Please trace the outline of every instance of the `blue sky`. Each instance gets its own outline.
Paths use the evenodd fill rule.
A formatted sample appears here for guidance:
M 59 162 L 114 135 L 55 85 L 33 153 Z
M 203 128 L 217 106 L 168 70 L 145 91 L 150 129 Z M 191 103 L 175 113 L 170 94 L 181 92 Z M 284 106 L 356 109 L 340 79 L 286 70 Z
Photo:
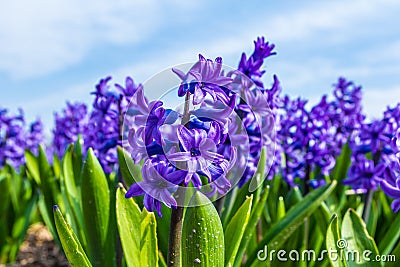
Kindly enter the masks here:
M 189 1 L 177 0 L 163 1 L 149 0 L 145 1 L 119 0 L 112 1 L 48 0 L 22 1 L 2 1 L 0 12 L 0 106 L 8 108 L 12 113 L 22 106 L 29 121 L 40 116 L 48 127 L 52 126 L 53 112 L 62 110 L 66 100 L 90 103 L 92 99 L 89 93 L 100 78 L 111 74 L 114 82 L 123 83 L 126 75 L 132 76 L 136 82 L 143 82 L 163 69 L 182 63 L 195 61 L 199 52 L 211 59 L 222 55 L 225 64 L 236 67 L 242 51 L 250 53 L 253 48 L 253 40 L 258 36 L 263 36 L 276 45 L 277 55 L 266 62 L 266 84 L 271 83 L 273 74 L 277 74 L 282 82 L 284 94 L 303 97 L 315 102 L 324 94 L 329 94 L 338 76 L 344 76 L 363 86 L 364 92 L 364 110 L 370 117 L 378 117 L 384 108 L 400 101 L 400 1 L 393 0 L 345 1 L 248 1 Z

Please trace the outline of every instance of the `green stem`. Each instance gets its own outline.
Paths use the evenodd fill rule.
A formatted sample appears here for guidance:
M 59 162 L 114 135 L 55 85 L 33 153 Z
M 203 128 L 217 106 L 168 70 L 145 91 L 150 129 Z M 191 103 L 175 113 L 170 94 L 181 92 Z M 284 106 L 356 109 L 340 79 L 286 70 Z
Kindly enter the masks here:
M 370 213 L 373 197 L 374 191 L 370 189 L 368 189 L 363 210 L 362 217 L 362 218 L 366 224 L 367 222 Z M 381 147 L 373 156 L 373 160 L 375 168 L 377 166 L 379 162 L 381 157 L 382 150 Z
M 182 232 L 184 209 L 183 204 L 184 206 L 185 196 L 184 191 L 178 189 L 178 191 L 175 195 L 177 203 L 177 207 L 174 209 L 172 209 L 171 216 L 170 225 L 169 240 L 168 261 L 167 263 L 168 267 L 180 267 L 181 255 L 181 246 Z M 190 117 L 189 111 L 190 105 L 190 93 L 188 92 L 185 97 L 185 102 L 184 111 L 181 124 L 186 126 L 189 121 Z
M 362 218 L 366 224 L 369 217 L 373 196 L 374 191 L 370 189 L 369 189 L 367 193 L 366 199 L 365 202 L 363 209 L 362 216 Z
M 170 225 L 169 245 L 168 258 L 168 263 L 167 263 L 169 267 L 180 267 L 180 252 L 182 231 L 183 219 L 184 208 L 179 206 L 175 209 L 172 209 Z

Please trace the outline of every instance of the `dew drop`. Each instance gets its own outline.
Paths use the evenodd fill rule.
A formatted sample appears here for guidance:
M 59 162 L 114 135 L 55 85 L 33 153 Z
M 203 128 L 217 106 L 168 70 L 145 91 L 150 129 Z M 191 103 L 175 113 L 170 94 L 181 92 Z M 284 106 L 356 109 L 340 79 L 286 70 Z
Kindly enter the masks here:
M 197 259 L 194 259 L 194 263 L 201 263 L 201 262 L 199 258 L 195 258 Z

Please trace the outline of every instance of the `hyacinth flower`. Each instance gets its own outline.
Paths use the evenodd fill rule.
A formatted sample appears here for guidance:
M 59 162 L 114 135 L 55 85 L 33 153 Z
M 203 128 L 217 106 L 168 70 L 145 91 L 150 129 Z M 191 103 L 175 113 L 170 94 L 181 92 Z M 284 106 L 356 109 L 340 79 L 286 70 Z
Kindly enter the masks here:
M 30 150 L 32 153 L 37 154 L 38 152 L 38 147 L 39 145 L 44 143 L 45 138 L 43 129 L 44 129 L 42 121 L 38 118 L 37 120 L 31 123 L 28 132 L 27 130 L 26 144 L 26 148 Z
M 222 68 L 222 57 L 217 57 L 214 62 L 210 59 L 206 59 L 200 53 L 199 57 L 199 61 L 195 64 L 192 67 L 186 74 L 178 69 L 172 69 L 173 71 L 183 82 L 178 90 L 178 96 L 185 96 L 188 92 L 193 95 L 193 104 L 196 105 L 202 103 L 207 94 L 211 96 L 214 101 L 219 100 L 225 103 L 228 103 L 228 98 L 221 86 L 225 86 L 233 81 L 231 78 L 223 75 Z
M 86 126 L 87 122 L 87 108 L 85 104 L 81 103 L 73 103 L 67 102 L 67 106 L 63 109 L 61 113 L 55 113 L 54 117 L 55 119 L 55 126 L 53 130 L 53 143 L 52 147 L 53 151 L 57 156 L 61 158 L 64 152 L 68 145 L 75 142 L 78 138 L 79 134 L 85 133 Z
M 100 80 L 92 93 L 95 97 L 93 104 L 93 109 L 89 116 L 88 122 L 86 126 L 84 138 L 84 145 L 85 149 L 92 147 L 96 155 L 99 159 L 106 173 L 112 172 L 116 167 L 118 161 L 116 147 L 122 144 L 123 133 L 126 132 L 123 128 L 124 115 L 129 112 L 129 104 L 133 96 L 139 91 L 142 86 L 140 84 L 136 85 L 131 77 L 127 77 L 125 83 L 125 87 L 116 83 L 114 90 L 109 84 L 112 78 L 109 76 Z
M 186 109 L 183 114 L 163 108 L 163 101 L 155 101 L 149 102 L 144 96 L 142 87 L 135 92 L 127 113 L 127 120 L 131 123 L 126 148 L 130 152 L 135 162 L 144 161 L 144 164 L 154 163 L 160 155 L 164 156 L 172 166 L 179 166 L 180 170 L 185 172 L 182 182 L 179 186 L 187 187 L 192 185 L 210 196 L 215 193 L 224 194 L 241 178 L 243 184 L 253 176 L 256 168 L 263 142 L 262 128 L 271 125 L 271 120 L 267 120 L 267 94 L 249 87 L 240 89 L 246 94 L 245 99 L 240 99 L 235 91 L 230 89 L 239 86 L 233 84 L 233 79 L 237 83 L 238 79 L 233 73 L 229 78 L 222 70 L 222 60 L 218 57 L 214 62 L 199 55 L 199 61 L 192 66 L 187 74 L 173 68 L 173 72 L 181 78 L 182 82 L 178 89 L 178 96 L 190 97 L 196 107 L 192 110 Z M 234 182 L 229 174 L 230 170 L 240 161 L 245 169 L 249 162 L 251 166 L 243 177 L 236 177 Z M 247 161 L 243 161 L 238 155 L 238 151 L 243 152 L 242 144 L 234 144 L 244 139 L 249 143 L 251 156 Z M 186 116 L 190 119 L 183 125 L 179 125 L 178 119 Z M 134 192 L 151 195 L 149 190 L 138 191 L 137 184 Z M 159 204 L 151 207 L 159 212 Z M 257 106 L 257 110 L 253 112 L 250 106 Z M 241 126 L 235 128 L 238 119 Z M 279 91 L 276 84 L 274 91 Z M 236 114 L 240 110 L 240 117 Z
M 158 156 L 150 160 L 145 162 L 142 168 L 143 181 L 132 185 L 126 193 L 127 198 L 135 196 L 144 195 L 144 205 L 148 211 L 157 211 L 158 215 L 162 218 L 161 207 L 161 202 L 165 204 L 168 207 L 175 207 L 177 204 L 176 200 L 172 197 L 171 193 L 176 192 L 179 184 L 181 184 L 186 174 L 183 170 L 178 170 L 168 162 L 164 156 Z
M 25 163 L 25 159 L 24 155 L 25 149 L 30 149 L 33 153 L 37 153 L 37 149 L 38 145 L 44 142 L 43 126 L 40 120 L 33 122 L 27 130 L 23 112 L 20 108 L 18 115 L 8 115 L 8 110 L 0 108 L 0 168 L 7 164 L 9 164 L 16 169 L 20 166 Z
M 385 180 L 382 181 L 380 185 L 385 194 L 392 198 L 396 199 L 392 202 L 391 207 L 394 212 L 398 212 L 400 209 L 400 178 L 397 178 L 395 182 L 395 184 L 391 184 Z
M 348 177 L 342 182 L 347 185 L 352 185 L 353 188 L 357 189 L 361 189 L 370 190 L 368 189 L 376 190 L 383 177 L 383 175 L 385 168 L 384 164 L 375 164 L 373 160 L 363 158 L 359 158 L 355 164 L 352 164 L 349 170 Z
M 265 70 L 260 70 L 260 69 L 264 62 L 264 58 L 265 59 L 277 53 L 272 51 L 275 47 L 275 45 L 265 41 L 264 37 L 258 37 L 256 41 L 253 42 L 255 46 L 252 55 L 247 58 L 246 54 L 244 52 L 242 55 L 238 68 L 239 71 L 247 76 L 259 87 L 264 88 L 263 82 L 262 82 L 261 78 L 265 72 Z

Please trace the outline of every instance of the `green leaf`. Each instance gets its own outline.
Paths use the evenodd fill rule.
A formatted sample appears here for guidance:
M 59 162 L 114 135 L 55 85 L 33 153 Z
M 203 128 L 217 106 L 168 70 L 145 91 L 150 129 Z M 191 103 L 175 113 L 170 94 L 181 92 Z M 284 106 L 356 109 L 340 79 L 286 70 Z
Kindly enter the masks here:
M 76 226 L 76 230 L 83 246 L 86 247 L 86 240 L 84 230 L 84 224 L 82 208 L 81 201 L 81 179 L 80 181 L 81 173 L 77 178 L 77 173 L 74 172 L 74 148 L 71 144 L 67 149 L 62 161 L 62 175 L 66 193 L 66 197 L 70 206 L 72 211 L 72 215 L 75 222 L 72 226 Z
M 392 251 L 390 255 L 387 255 L 387 260 L 384 265 L 386 267 L 398 267 L 398 263 L 400 252 L 400 241 L 395 248 Z M 382 255 L 384 255 L 383 253 Z
M 225 234 L 225 266 L 233 266 L 243 235 L 250 217 L 253 195 L 252 195 L 246 199 L 246 200 L 233 217 L 226 229 Z
M 381 266 L 379 262 L 372 261 L 379 253 L 374 240 L 368 233 L 365 224 L 361 218 L 353 209 L 349 209 L 346 213 L 343 219 L 342 228 L 342 239 L 346 241 L 345 250 L 345 254 L 358 254 L 360 257 L 347 257 L 347 263 L 349 267 L 356 266 L 364 266 L 368 267 Z M 367 256 L 372 260 L 368 261 L 363 257 L 363 253 L 368 250 L 372 253 Z
M 80 187 L 82 178 L 81 179 L 82 166 L 83 158 L 82 147 L 83 141 L 81 135 L 82 134 L 79 134 L 77 139 L 73 146 L 74 149 L 72 154 L 73 164 L 74 176 L 76 184 L 78 188 Z
M 141 248 L 140 244 L 141 236 L 141 224 L 139 223 L 141 220 L 141 213 L 140 209 L 133 199 L 133 198 L 125 199 L 126 190 L 122 187 L 118 187 L 116 195 L 116 207 L 118 228 L 120 235 L 121 242 L 124 253 L 128 267 L 141 267 L 140 260 L 140 252 Z
M 246 228 L 241 242 L 240 243 L 239 249 L 235 260 L 234 266 L 240 266 L 242 261 L 243 256 L 248 246 L 249 242 L 252 237 L 257 224 L 260 218 L 265 207 L 265 204 L 267 200 L 269 194 L 270 188 L 271 187 L 267 186 L 262 193 L 259 201 L 255 204 L 253 209 L 252 210 L 249 221 Z
M 278 199 L 277 213 L 277 217 L 279 221 L 281 219 L 285 216 L 286 212 L 285 208 L 285 204 L 284 200 L 282 196 L 281 195 Z
M 263 148 L 259 159 L 256 172 L 250 182 L 248 190 L 249 192 L 253 192 L 257 190 L 257 188 L 259 188 L 264 180 L 265 174 L 265 169 L 267 160 L 266 159 L 266 148 Z
M 336 162 L 336 164 L 333 170 L 333 178 L 336 180 L 340 181 L 346 178 L 347 173 L 349 168 L 351 164 L 351 150 L 349 145 L 348 142 L 342 147 L 341 154 L 337 157 Z
M 297 228 L 304 223 L 304 220 L 312 214 L 329 195 L 332 192 L 336 185 L 336 181 L 333 181 L 329 186 L 329 184 L 319 188 L 306 195 L 303 200 L 294 206 L 287 212 L 285 217 L 281 220 L 274 224 L 260 243 L 256 250 L 251 253 L 249 259 L 246 263 L 246 266 L 251 266 L 256 259 L 257 252 L 263 249 L 266 244 L 269 250 L 278 250 Z
M 331 254 L 333 253 L 328 253 L 328 256 L 333 267 L 345 267 L 347 266 L 346 261 L 342 258 L 337 256 L 341 253 L 337 250 L 343 248 L 338 247 L 338 244 L 341 245 L 341 238 L 339 230 L 338 221 L 338 217 L 335 213 L 332 217 L 330 222 L 328 228 L 326 235 L 326 245 L 327 251 L 338 251 L 338 253 L 334 255 Z
M 10 204 L 10 192 L 12 191 L 10 187 L 9 176 L 5 175 L 1 175 L 0 178 L 0 218 L 6 214 L 7 214 L 8 209 Z
M 140 226 L 141 228 L 141 238 L 140 243 L 141 249 L 140 254 L 141 266 L 150 267 L 158 267 L 158 248 L 156 232 L 156 221 L 155 216 L 153 212 L 148 212 L 144 207 L 141 216 L 142 217 Z
M 32 177 L 36 183 L 36 184 L 40 185 L 41 183 L 39 167 L 39 164 L 37 159 L 35 156 L 31 151 L 27 150 L 25 152 L 25 157 L 27 169 L 29 173 Z
M 59 237 L 63 248 L 67 258 L 69 262 L 72 266 L 83 267 L 91 267 L 92 265 L 89 260 L 78 239 L 70 226 L 64 219 L 58 207 L 54 205 L 54 215 L 55 223 Z
M 110 194 L 107 179 L 99 162 L 95 156 L 93 150 L 89 147 L 82 171 L 82 190 L 81 194 L 82 208 L 84 219 L 85 230 L 87 239 L 89 257 L 94 266 L 99 266 L 110 267 L 115 265 L 115 251 L 111 251 L 109 248 L 112 244 L 107 243 L 108 239 L 110 218 Z
M 386 231 L 385 235 L 382 240 L 379 244 L 379 250 L 382 255 L 385 255 L 390 254 L 396 244 L 400 239 L 400 213 L 398 213 L 395 218 L 391 223 L 390 228 Z
M 122 147 L 118 146 L 117 148 L 118 156 L 118 161 L 121 172 L 125 182 L 129 186 L 133 184 L 142 180 L 141 171 L 141 167 L 133 162 L 132 158 L 128 154 Z
M 222 225 L 217 211 L 212 203 L 203 195 L 199 192 L 196 192 L 190 202 L 190 207 L 187 209 L 184 217 L 182 233 L 182 266 L 196 266 L 207 267 L 209 266 L 224 267 L 224 235 Z

